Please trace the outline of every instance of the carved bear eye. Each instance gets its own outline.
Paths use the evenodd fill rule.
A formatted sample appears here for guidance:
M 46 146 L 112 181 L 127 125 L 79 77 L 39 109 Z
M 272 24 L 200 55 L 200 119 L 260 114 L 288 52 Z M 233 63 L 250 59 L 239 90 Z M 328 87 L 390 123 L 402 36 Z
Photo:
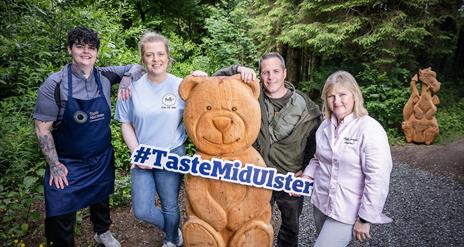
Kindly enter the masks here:
M 208 105 L 206 108 L 207 110 L 211 110 L 212 108 L 212 107 Z
M 232 111 L 237 111 L 237 107 L 232 107 Z

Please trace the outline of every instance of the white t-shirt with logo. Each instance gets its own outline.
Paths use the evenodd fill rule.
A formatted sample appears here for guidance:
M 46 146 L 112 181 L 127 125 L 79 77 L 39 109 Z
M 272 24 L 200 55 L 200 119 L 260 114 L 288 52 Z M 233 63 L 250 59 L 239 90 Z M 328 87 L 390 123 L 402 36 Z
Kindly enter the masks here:
M 127 123 L 131 123 L 134 128 L 137 139 L 139 144 L 151 145 L 162 148 L 173 149 L 183 144 L 186 139 L 185 128 L 183 122 L 183 114 L 185 103 L 180 97 L 178 93 L 179 86 L 182 79 L 171 74 L 168 74 L 165 80 L 158 84 L 150 82 L 145 74 L 137 81 L 132 83 L 131 98 L 125 101 L 118 100 L 116 106 L 115 119 L 121 122 Z

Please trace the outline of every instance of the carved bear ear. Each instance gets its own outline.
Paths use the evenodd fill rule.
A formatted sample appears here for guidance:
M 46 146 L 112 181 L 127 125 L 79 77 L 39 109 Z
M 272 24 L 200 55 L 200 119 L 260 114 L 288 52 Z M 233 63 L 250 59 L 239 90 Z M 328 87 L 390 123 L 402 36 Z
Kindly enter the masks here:
M 234 78 L 239 80 L 243 82 L 246 85 L 252 90 L 252 94 L 254 98 L 258 99 L 260 94 L 260 87 L 259 80 L 256 80 L 252 82 L 245 82 L 241 80 L 241 78 L 240 74 L 237 74 L 233 76 Z
M 205 77 L 199 77 L 191 76 L 192 75 L 185 77 L 182 81 L 179 87 L 179 93 L 180 97 L 184 100 L 187 100 L 189 96 L 191 91 L 202 81 L 205 80 Z

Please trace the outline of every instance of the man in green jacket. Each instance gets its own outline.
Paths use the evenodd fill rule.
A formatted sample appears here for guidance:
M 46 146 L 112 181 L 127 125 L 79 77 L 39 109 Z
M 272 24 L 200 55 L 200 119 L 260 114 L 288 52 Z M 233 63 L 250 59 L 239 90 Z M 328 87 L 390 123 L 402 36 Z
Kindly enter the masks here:
M 276 168 L 279 173 L 295 173 L 295 176 L 300 176 L 315 152 L 315 133 L 321 121 L 321 113 L 317 105 L 306 95 L 298 90 L 290 83 L 285 81 L 286 73 L 285 61 L 279 53 L 272 52 L 266 54 L 261 57 L 259 65 L 262 88 L 262 93 L 259 98 L 261 113 L 261 125 L 260 132 L 254 146 L 261 154 L 267 166 Z M 276 202 L 281 214 L 282 222 L 277 239 L 277 247 L 292 247 L 298 245 L 299 219 L 303 206 L 303 197 L 291 195 L 283 191 L 273 191 L 271 202 L 272 207 Z M 213 74 L 213 76 L 226 76 L 240 73 L 243 81 L 250 81 L 256 79 L 256 73 L 251 69 L 238 64 L 222 69 Z

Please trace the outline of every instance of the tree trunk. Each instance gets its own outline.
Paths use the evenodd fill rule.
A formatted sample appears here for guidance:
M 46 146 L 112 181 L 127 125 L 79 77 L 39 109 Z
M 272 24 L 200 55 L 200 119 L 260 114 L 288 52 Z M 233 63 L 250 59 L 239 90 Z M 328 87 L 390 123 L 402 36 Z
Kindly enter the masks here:
M 146 19 L 145 15 L 145 11 L 143 9 L 142 3 L 141 1 L 137 1 L 136 3 L 136 7 L 137 11 L 138 12 L 142 23 L 144 23 Z
M 287 49 L 286 59 L 287 67 L 287 80 L 291 82 L 296 86 L 298 85 L 302 78 L 301 69 L 302 55 L 301 48 L 297 48 L 289 47 Z
M 309 71 L 310 57 L 309 50 L 308 48 L 304 48 L 302 49 L 301 64 L 301 81 L 309 81 Z

